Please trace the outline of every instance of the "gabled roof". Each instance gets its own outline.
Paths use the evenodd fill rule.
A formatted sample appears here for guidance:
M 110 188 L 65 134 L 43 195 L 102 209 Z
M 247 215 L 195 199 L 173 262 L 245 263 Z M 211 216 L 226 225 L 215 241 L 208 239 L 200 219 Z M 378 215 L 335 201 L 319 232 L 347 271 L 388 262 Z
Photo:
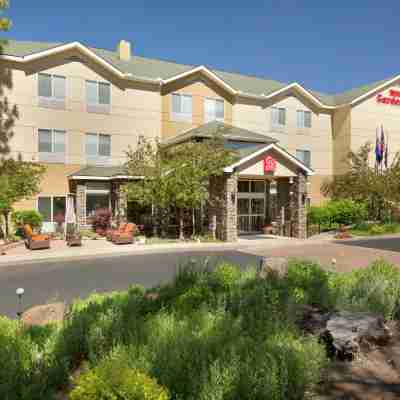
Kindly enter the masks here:
M 166 147 L 172 146 L 198 138 L 198 139 L 205 138 L 211 138 L 214 134 L 221 135 L 225 140 L 234 141 L 247 142 L 263 144 L 277 142 L 277 140 L 271 137 L 257 133 L 222 122 L 218 121 L 213 121 L 194 128 L 193 128 L 172 138 L 164 140 L 161 144 Z
M 264 78 L 217 70 L 204 66 L 196 66 L 142 57 L 134 55 L 130 61 L 120 60 L 117 53 L 113 51 L 89 47 L 79 42 L 65 43 L 50 43 L 19 41 L 9 40 L 4 49 L 1 57 L 19 62 L 26 62 L 57 52 L 75 48 L 93 58 L 123 79 L 149 82 L 160 85 L 166 84 L 181 77 L 200 72 L 217 82 L 232 94 L 244 97 L 253 97 L 259 100 L 271 98 L 285 91 L 292 89 L 296 90 L 303 94 L 319 107 L 329 109 L 348 104 L 353 104 L 367 96 L 373 91 L 385 86 L 391 82 L 400 79 L 400 76 L 392 77 L 341 93 L 333 95 L 324 94 L 307 89 L 298 82 L 286 83 Z
M 246 163 L 250 161 L 271 150 L 275 151 L 281 155 L 290 162 L 305 173 L 307 175 L 314 175 L 314 170 L 303 163 L 303 162 L 278 145 L 277 143 L 270 143 L 270 144 L 256 148 L 247 155 L 243 156 L 231 165 L 223 169 L 225 173 L 230 173 L 234 172 L 237 168 Z
M 107 166 L 86 166 L 68 176 L 71 179 L 91 179 L 106 180 L 117 179 L 118 177 L 122 177 L 127 178 L 127 169 L 123 166 L 111 166 L 105 167 Z

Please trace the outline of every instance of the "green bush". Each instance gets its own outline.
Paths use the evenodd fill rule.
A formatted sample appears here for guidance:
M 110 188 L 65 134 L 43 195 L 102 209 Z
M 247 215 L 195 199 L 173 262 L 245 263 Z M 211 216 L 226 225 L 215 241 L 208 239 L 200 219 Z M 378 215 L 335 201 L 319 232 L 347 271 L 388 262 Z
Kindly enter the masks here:
M 114 357 L 108 357 L 100 362 L 97 366 L 83 373 L 76 381 L 76 386 L 71 393 L 69 398 L 72 400 L 97 400 L 101 399 L 108 400 L 167 400 L 170 398 L 168 390 L 157 384 L 156 380 L 147 375 L 139 370 L 133 369 L 126 365 L 124 361 Z
M 339 292 L 337 307 L 343 309 L 374 312 L 383 314 L 387 319 L 400 318 L 400 269 L 382 260 L 374 262 L 369 268 L 359 269 L 347 274 L 336 274 L 331 277 L 331 285 L 335 290 Z
M 43 222 L 43 218 L 41 214 L 35 210 L 25 210 L 23 211 L 16 211 L 12 213 L 12 219 L 13 223 L 17 228 L 17 232 L 18 236 L 23 236 L 23 228 L 22 230 L 23 225 L 28 224 L 34 229 L 41 227 Z
M 31 376 L 33 372 L 33 367 L 32 342 L 23 333 L 22 325 L 16 322 L 0 316 L 0 364 L 3 368 L 0 368 L 0 398 L 10 400 L 27 398 L 28 387 L 31 381 Z
M 343 200 L 333 200 L 321 206 L 317 207 L 314 206 L 310 207 L 308 217 L 310 223 L 328 227 L 334 224 L 341 225 L 341 224 L 346 225 L 355 224 L 367 219 L 368 215 L 368 210 L 365 203 L 345 199 Z

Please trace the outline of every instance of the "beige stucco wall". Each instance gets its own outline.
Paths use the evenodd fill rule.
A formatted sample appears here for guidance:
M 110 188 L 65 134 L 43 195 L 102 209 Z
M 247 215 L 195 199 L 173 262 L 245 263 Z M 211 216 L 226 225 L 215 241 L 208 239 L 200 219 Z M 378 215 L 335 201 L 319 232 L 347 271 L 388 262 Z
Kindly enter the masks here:
M 163 138 L 170 138 L 188 129 L 201 125 L 205 123 L 204 108 L 204 102 L 206 98 L 219 99 L 224 100 L 224 122 L 232 124 L 232 106 L 231 101 L 228 96 L 224 93 L 213 83 L 200 78 L 193 78 L 187 81 L 178 82 L 165 89 L 162 94 L 162 124 L 161 129 Z M 192 96 L 192 122 L 174 121 L 172 114 L 171 116 L 172 106 L 172 93 L 184 93 Z
M 376 99 L 376 95 L 380 93 L 388 97 L 389 89 L 400 91 L 400 85 L 393 85 L 382 91 L 375 94 L 363 102 L 357 105 L 352 109 L 351 116 L 351 142 L 350 146 L 352 151 L 356 151 L 367 142 L 371 142 L 374 151 L 376 136 L 376 129 L 379 128 L 379 135 L 381 125 L 383 125 L 384 131 L 389 134 L 389 161 L 391 161 L 395 155 L 400 149 L 400 137 L 399 133 L 400 123 L 400 106 L 396 105 L 378 103 Z M 373 150 L 370 159 L 372 165 L 375 161 L 375 156 Z
M 102 76 L 80 63 L 75 62 L 49 69 L 43 72 L 66 76 L 66 106 L 64 110 L 55 110 L 38 106 L 38 91 L 37 74 L 28 76 L 22 71 L 14 71 L 14 87 L 10 95 L 10 100 L 18 105 L 20 116 L 15 129 L 15 135 L 11 143 L 14 153 L 20 153 L 25 160 L 37 160 L 38 137 L 37 132 L 39 128 L 61 129 L 67 131 L 67 164 L 85 164 L 85 132 L 111 134 L 111 164 L 116 165 L 122 164 L 125 159 L 125 152 L 129 145 L 136 146 L 139 134 L 149 138 L 160 137 L 161 100 L 158 92 L 133 89 L 120 90 L 116 85 L 111 85 L 111 110 L 109 114 L 90 113 L 86 111 L 86 80 L 106 81 Z
M 348 155 L 351 149 L 351 144 L 352 110 L 350 106 L 346 106 L 335 110 L 332 116 L 332 127 L 333 149 L 333 174 L 338 175 L 342 174 L 348 169 Z
M 20 154 L 25 161 L 38 161 L 38 128 L 59 129 L 66 131 L 66 164 L 46 164 L 47 170 L 41 185 L 41 191 L 39 195 L 51 195 L 55 196 L 64 195 L 69 192 L 67 176 L 76 171 L 86 164 L 85 149 L 85 134 L 89 132 L 111 134 L 111 153 L 110 164 L 119 165 L 125 161 L 125 153 L 129 146 L 136 147 L 139 135 L 149 138 L 160 137 L 161 129 L 161 98 L 159 92 L 134 88 L 123 90 L 111 83 L 111 108 L 109 114 L 98 114 L 86 112 L 86 80 L 106 81 L 103 76 L 81 63 L 75 62 L 53 67 L 41 72 L 66 76 L 66 104 L 65 109 L 59 110 L 41 107 L 38 103 L 38 74 L 27 75 L 24 71 L 13 70 L 13 89 L 7 93 L 10 101 L 18 105 L 20 116 L 16 123 L 14 136 L 10 143 L 13 157 Z M 28 199 L 17 204 L 15 209 L 29 209 L 36 208 L 36 199 Z
M 279 145 L 283 147 L 292 154 L 296 156 L 296 150 L 311 150 L 311 166 L 315 172 L 315 176 L 310 178 L 310 193 L 312 204 L 318 204 L 325 200 L 320 192 L 320 183 L 327 178 L 331 176 L 333 168 L 333 161 L 332 152 L 333 146 L 331 133 L 332 131 L 330 114 L 318 114 L 311 110 L 306 103 L 296 96 L 291 96 L 283 99 L 274 104 L 273 107 L 281 107 L 286 109 L 286 127 L 277 129 L 272 127 L 271 122 L 271 106 L 267 107 L 251 103 L 236 103 L 233 107 L 233 116 L 232 120 L 234 125 L 260 133 L 274 138 L 279 141 Z M 301 129 L 297 128 L 297 110 L 307 110 L 312 112 L 312 127 L 307 129 Z

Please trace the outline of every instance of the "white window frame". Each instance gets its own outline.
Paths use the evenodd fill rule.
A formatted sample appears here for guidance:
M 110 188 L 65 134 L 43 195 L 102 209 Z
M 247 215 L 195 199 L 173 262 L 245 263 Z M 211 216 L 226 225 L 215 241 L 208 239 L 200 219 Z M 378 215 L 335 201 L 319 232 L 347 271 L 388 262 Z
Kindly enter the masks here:
M 270 117 L 271 119 L 271 128 L 274 129 L 276 128 L 283 129 L 286 127 L 287 113 L 286 108 L 282 107 L 271 107 Z M 282 110 L 284 114 L 284 122 L 282 125 L 279 121 L 279 119 L 280 113 Z M 277 121 L 274 121 L 274 112 L 277 111 L 278 111 L 278 116 Z
M 41 73 L 37 73 L 37 86 L 38 102 L 39 106 L 49 108 L 61 109 L 65 109 L 66 104 L 67 90 L 67 79 L 65 76 L 57 74 Z M 41 75 L 50 77 L 51 81 L 51 89 L 52 95 L 48 97 L 49 96 L 41 96 L 39 92 L 39 76 Z M 54 77 L 63 78 L 65 83 L 64 94 L 64 98 L 58 98 L 54 96 L 54 86 L 53 81 Z
M 217 98 L 205 97 L 203 106 L 204 108 L 204 119 L 205 123 L 216 121 L 224 122 L 225 118 L 225 103 L 224 99 Z M 217 118 L 216 113 L 216 107 L 214 109 L 214 116 L 210 118 L 208 118 L 208 114 L 206 114 L 206 102 L 209 101 L 213 101 L 216 106 L 216 103 L 218 102 L 222 102 L 223 106 L 223 117 L 221 118 Z
M 37 144 L 38 158 L 40 162 L 57 163 L 67 163 L 67 145 L 68 141 L 67 136 L 67 130 L 62 129 L 37 128 Z M 51 152 L 41 152 L 39 147 L 40 145 L 40 130 L 47 131 L 51 131 Z M 55 142 L 55 136 L 57 132 L 64 134 L 64 152 L 54 152 Z
M 86 162 L 87 164 L 104 165 L 110 165 L 112 157 L 112 135 L 103 133 L 90 132 L 86 132 L 85 134 L 84 147 L 84 151 Z M 86 152 L 86 145 L 87 135 L 96 135 L 97 137 L 97 153 L 95 156 L 89 155 Z M 108 156 L 100 155 L 99 152 L 100 143 L 100 139 L 99 139 L 101 135 L 110 137 L 110 155 Z
M 297 128 L 300 129 L 311 129 L 312 125 L 312 115 L 311 111 L 307 110 L 297 110 L 297 115 L 296 113 L 297 119 Z M 307 112 L 310 116 L 310 126 L 306 126 L 305 123 L 306 119 L 305 116 Z
M 193 114 L 193 97 L 191 94 L 181 93 L 172 93 L 171 96 L 171 118 L 173 121 L 177 121 L 192 122 Z M 175 112 L 173 108 L 173 96 L 188 97 L 192 98 L 191 99 L 191 114 L 179 112 Z
M 112 87 L 110 83 L 105 81 L 100 81 L 87 79 L 85 82 L 86 105 L 87 112 L 96 113 L 106 113 L 106 114 L 110 113 L 112 100 Z M 109 89 L 110 89 L 109 94 L 110 99 L 109 104 L 100 104 L 99 101 L 100 93 L 99 95 L 100 89 L 100 84 L 104 84 L 108 85 Z M 89 102 L 89 99 L 87 85 L 89 83 L 95 83 L 97 87 L 97 102 Z
M 312 153 L 310 149 L 308 148 L 296 148 L 296 158 L 302 162 L 305 165 L 310 168 L 311 168 L 312 158 L 311 160 Z M 308 152 L 309 154 L 309 165 L 304 162 L 303 159 L 299 158 L 298 156 L 298 152 Z
M 39 211 L 39 199 L 42 198 L 49 198 L 51 199 L 50 208 L 51 221 L 44 221 L 42 222 L 49 223 L 54 223 L 54 198 L 58 197 L 62 197 L 65 198 L 65 207 L 67 207 L 67 194 L 63 194 L 57 195 L 53 194 L 51 195 L 41 194 L 37 196 L 36 201 L 36 209 L 38 213 Z

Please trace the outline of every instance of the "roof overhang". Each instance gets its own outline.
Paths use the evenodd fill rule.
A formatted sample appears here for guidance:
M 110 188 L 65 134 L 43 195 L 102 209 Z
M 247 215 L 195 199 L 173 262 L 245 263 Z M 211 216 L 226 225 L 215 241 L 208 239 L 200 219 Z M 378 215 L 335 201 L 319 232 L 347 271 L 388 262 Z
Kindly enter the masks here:
M 368 98 L 372 95 L 378 92 L 395 83 L 400 80 L 400 75 L 398 75 L 393 78 L 387 81 L 356 98 L 351 101 L 349 105 L 353 106 Z
M 171 83 L 191 76 L 195 74 L 201 74 L 209 79 L 228 93 L 235 97 L 245 97 L 260 100 L 272 99 L 287 91 L 295 90 L 307 98 L 320 109 L 333 109 L 336 107 L 323 104 L 319 99 L 297 82 L 292 83 L 285 86 L 280 89 L 268 94 L 256 95 L 243 92 L 233 87 L 211 70 L 203 65 L 192 68 L 187 71 L 173 76 L 166 79 L 159 78 L 155 79 L 135 76 L 130 73 L 125 73 L 107 60 L 103 58 L 91 49 L 78 41 L 69 43 L 60 45 L 24 56 L 15 56 L 4 54 L 0 55 L 0 60 L 10 61 L 23 67 L 50 57 L 75 50 L 86 57 L 98 64 L 116 77 L 122 80 L 158 85 L 160 88 Z
M 73 180 L 97 181 L 103 181 L 124 180 L 135 180 L 144 179 L 144 176 L 137 176 L 121 175 L 117 175 L 108 177 L 98 176 L 87 176 L 79 175 L 77 176 L 72 175 L 68 176 L 68 179 Z
M 298 169 L 302 171 L 305 175 L 310 176 L 314 175 L 314 171 L 303 163 L 298 159 L 278 145 L 274 143 L 271 143 L 263 147 L 251 154 L 242 158 L 238 161 L 234 163 L 229 166 L 224 168 L 224 173 L 233 173 L 239 167 L 253 160 L 257 160 L 260 155 L 269 151 L 273 150 L 280 154 L 284 158 Z

